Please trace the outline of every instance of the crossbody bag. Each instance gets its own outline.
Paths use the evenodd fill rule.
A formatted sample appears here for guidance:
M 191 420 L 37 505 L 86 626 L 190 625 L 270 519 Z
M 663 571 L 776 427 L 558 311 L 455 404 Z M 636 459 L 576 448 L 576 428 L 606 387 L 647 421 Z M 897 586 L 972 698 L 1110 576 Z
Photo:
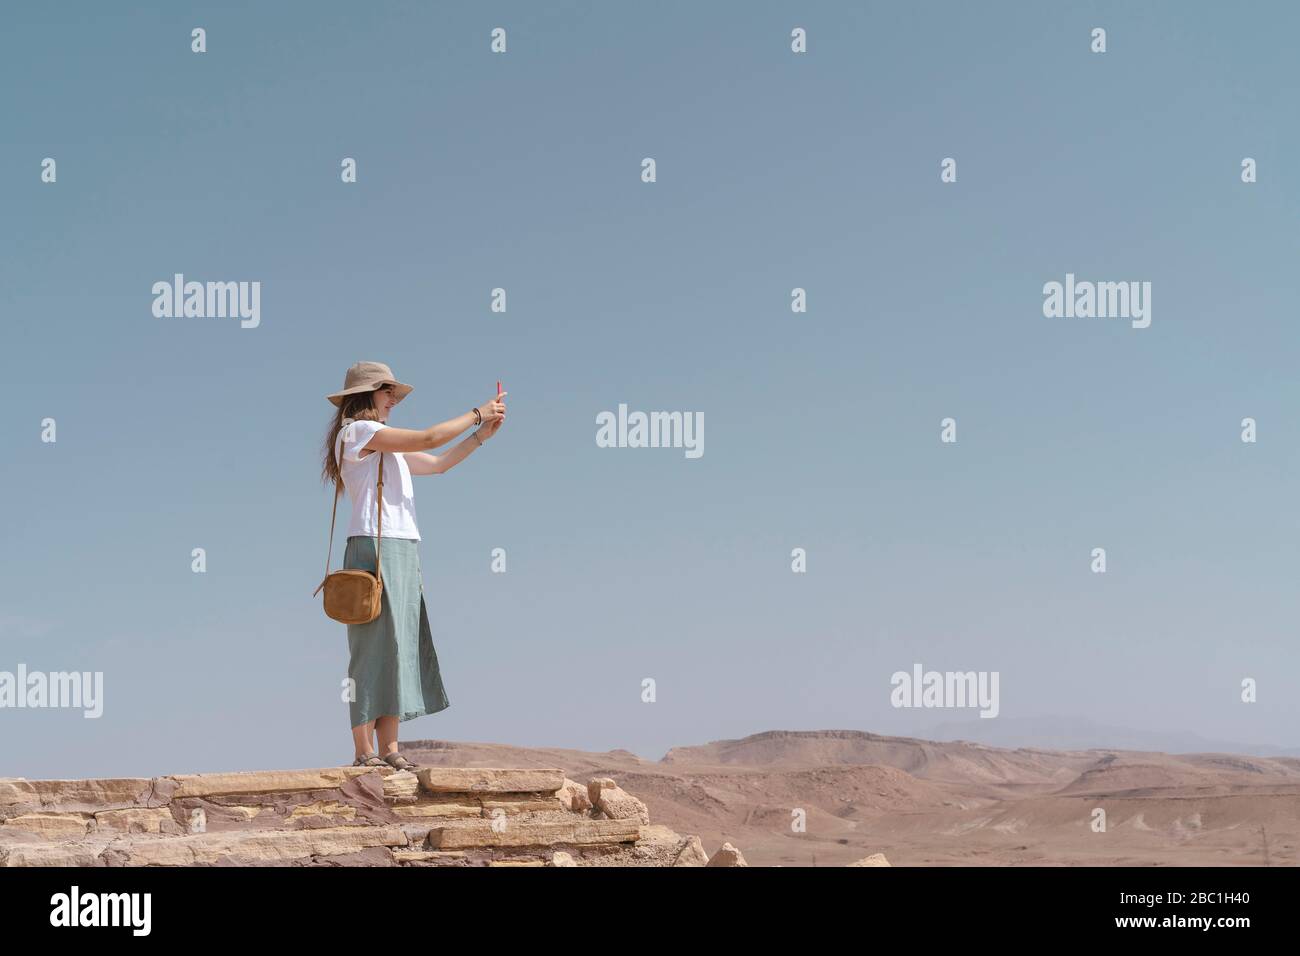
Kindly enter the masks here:
M 380 456 L 376 496 L 377 529 L 376 554 L 376 569 L 374 573 L 363 569 L 341 569 L 330 573 L 330 566 L 338 500 L 342 490 L 342 442 L 339 444 L 339 476 L 331 520 L 330 537 L 325 577 L 312 596 L 324 589 L 324 610 L 328 617 L 345 624 L 363 624 L 376 619 L 382 611 L 383 584 L 381 574 L 383 462 L 383 451 L 373 452 Z

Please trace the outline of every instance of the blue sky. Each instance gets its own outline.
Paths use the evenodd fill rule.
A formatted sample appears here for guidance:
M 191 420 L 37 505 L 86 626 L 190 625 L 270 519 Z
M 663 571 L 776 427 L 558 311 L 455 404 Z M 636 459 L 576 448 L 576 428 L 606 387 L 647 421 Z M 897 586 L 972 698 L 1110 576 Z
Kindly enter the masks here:
M 1209 4 L 417 4 L 169 4 L 127 11 L 90 3 L 7 11 L 0 37 L 0 334 L 11 401 L 0 427 L 0 477 L 10 508 L 0 595 L 0 669 L 103 671 L 106 712 L 0 710 L 1 775 L 80 777 L 348 763 L 345 633 L 310 595 L 322 576 L 330 494 L 317 479 L 331 393 L 355 360 L 380 360 L 415 388 L 390 423 L 423 428 L 483 403 L 503 380 L 511 413 L 499 436 L 448 474 L 415 479 L 425 590 L 451 708 L 401 725 L 402 736 L 661 753 L 669 747 L 775 729 L 849 728 L 920 736 L 955 713 L 891 708 L 889 675 L 912 668 L 999 671 L 1003 717 L 1055 716 L 1269 746 L 1300 747 L 1300 651 L 1297 644 L 1297 370 L 1296 9 L 1280 2 L 1229 12 Z M 261 321 L 153 317 L 151 285 L 178 272 L 198 281 L 261 281 Z M 1043 283 L 1079 279 L 1152 282 L 1152 323 L 1043 317 Z M 630 408 L 704 413 L 706 451 L 596 447 L 596 414 Z M 807 28 L 809 53 L 790 53 L 792 27 Z M 1107 28 L 1108 52 L 1089 52 L 1092 27 Z M 1107 574 L 1089 572 L 1092 548 L 1107 548 Z M 358 160 L 358 183 L 339 182 L 342 158 Z M 957 183 L 939 183 L 942 158 L 958 160 Z M 790 572 L 793 547 L 808 549 L 808 573 Z M 507 313 L 488 311 L 492 288 L 507 289 Z M 208 53 L 190 52 L 192 27 L 206 28 Z M 792 288 L 807 289 L 809 312 L 790 312 Z M 1256 704 L 1238 699 L 1244 677 L 1260 682 Z M 1239 181 L 1244 156 L 1258 161 L 1258 183 Z M 958 442 L 939 442 L 942 418 L 956 418 Z M 1239 441 L 1245 416 L 1258 420 L 1258 443 Z M 507 29 L 508 53 L 488 51 L 496 26 Z M 57 183 L 40 182 L 43 158 L 57 159 Z M 488 570 L 496 547 L 507 549 L 508 573 Z M 190 572 L 194 547 L 207 549 L 207 573 Z M 658 182 L 640 182 L 645 156 L 656 159 Z M 57 420 L 57 443 L 40 441 L 44 418 Z

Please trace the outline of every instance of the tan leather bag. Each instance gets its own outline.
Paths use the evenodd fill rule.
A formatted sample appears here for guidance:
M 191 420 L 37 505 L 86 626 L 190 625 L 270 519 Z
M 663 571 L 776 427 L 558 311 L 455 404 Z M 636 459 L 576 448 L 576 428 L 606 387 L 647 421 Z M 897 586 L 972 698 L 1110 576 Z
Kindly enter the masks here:
M 340 442 L 340 478 L 337 485 L 331 521 L 330 537 L 325 577 L 312 596 L 324 589 L 324 611 L 331 618 L 344 624 L 363 624 L 375 619 L 381 614 L 383 585 L 381 574 L 383 463 L 383 452 L 371 452 L 380 456 L 376 496 L 377 530 L 375 574 L 363 569 L 342 569 L 331 573 L 329 569 L 331 559 L 338 500 L 342 490 L 341 465 L 342 443 Z

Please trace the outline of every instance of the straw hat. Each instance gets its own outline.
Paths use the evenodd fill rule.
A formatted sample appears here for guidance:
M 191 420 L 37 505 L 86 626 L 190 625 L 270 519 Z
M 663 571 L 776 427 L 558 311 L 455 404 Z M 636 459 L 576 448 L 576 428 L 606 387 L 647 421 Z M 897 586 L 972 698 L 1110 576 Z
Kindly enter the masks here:
M 387 384 L 394 385 L 395 402 L 399 402 L 413 390 L 413 386 L 397 381 L 388 366 L 380 362 L 362 361 L 354 364 L 347 370 L 343 390 L 326 396 L 336 407 L 341 405 L 343 396 L 357 393 L 373 391 Z

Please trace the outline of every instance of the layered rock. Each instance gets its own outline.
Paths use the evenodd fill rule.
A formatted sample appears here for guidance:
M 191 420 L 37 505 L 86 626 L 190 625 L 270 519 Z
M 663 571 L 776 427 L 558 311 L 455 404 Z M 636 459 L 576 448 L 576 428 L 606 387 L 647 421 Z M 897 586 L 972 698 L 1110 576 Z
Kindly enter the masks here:
M 709 866 L 699 837 L 679 835 L 667 827 L 650 825 L 646 805 L 605 776 L 582 786 L 557 769 L 468 768 L 428 767 L 413 772 L 368 766 L 294 770 L 170 775 L 161 777 L 84 780 L 0 779 L 0 865 L 119 866 L 184 865 L 529 866 Z

